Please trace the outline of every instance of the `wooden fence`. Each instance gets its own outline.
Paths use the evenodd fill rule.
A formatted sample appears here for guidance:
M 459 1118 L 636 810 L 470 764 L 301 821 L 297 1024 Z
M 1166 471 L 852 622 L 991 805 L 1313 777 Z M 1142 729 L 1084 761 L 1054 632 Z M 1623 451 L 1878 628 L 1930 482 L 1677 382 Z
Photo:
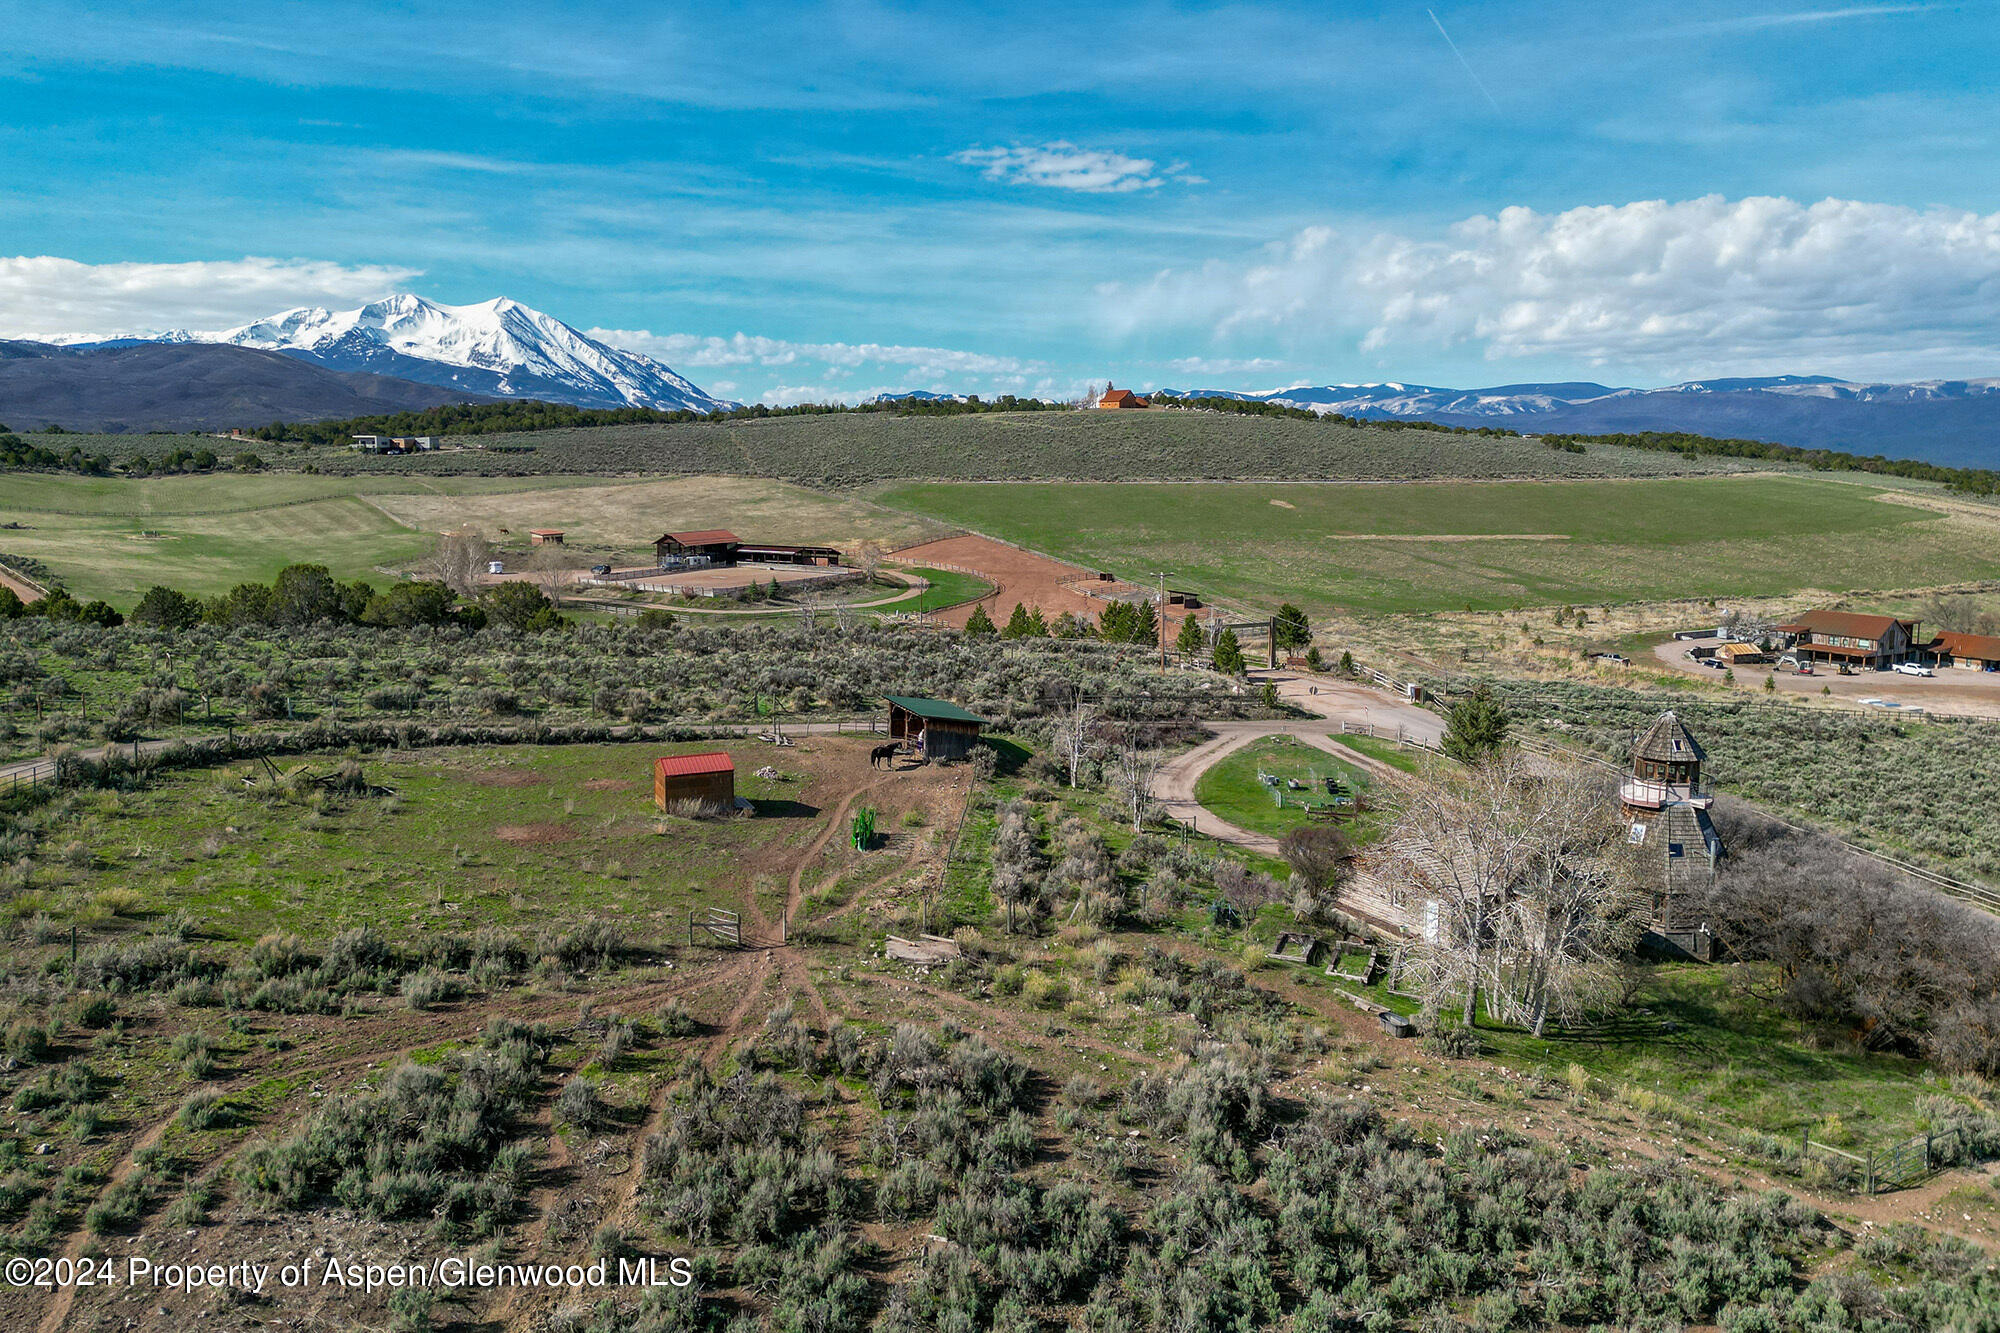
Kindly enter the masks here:
M 59 783 L 59 767 L 55 762 L 39 761 L 12 767 L 0 775 L 0 783 L 4 783 L 4 787 L 0 789 L 7 798 L 26 792 L 31 792 L 41 785 Z

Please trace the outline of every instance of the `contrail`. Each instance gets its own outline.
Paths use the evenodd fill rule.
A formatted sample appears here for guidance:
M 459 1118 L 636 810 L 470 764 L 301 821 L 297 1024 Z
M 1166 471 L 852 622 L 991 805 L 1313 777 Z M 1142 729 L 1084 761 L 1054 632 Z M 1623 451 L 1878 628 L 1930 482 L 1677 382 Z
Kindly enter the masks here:
M 1496 112 L 1501 112 L 1497 101 L 1470 65 L 1433 11 L 1428 9 L 1427 13 L 1443 38 L 1469 77 Z

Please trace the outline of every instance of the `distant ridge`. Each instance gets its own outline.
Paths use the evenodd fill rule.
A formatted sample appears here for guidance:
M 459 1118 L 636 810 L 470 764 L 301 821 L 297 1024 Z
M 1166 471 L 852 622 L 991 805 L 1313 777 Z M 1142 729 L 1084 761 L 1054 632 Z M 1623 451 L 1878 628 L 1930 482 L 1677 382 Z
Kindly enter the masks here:
M 40 343 L 0 341 L 0 422 L 26 432 L 54 424 L 75 431 L 118 433 L 156 430 L 187 431 L 256 426 L 276 420 L 331 419 L 428 408 L 456 402 L 485 400 L 478 394 L 383 375 L 337 371 L 271 351 L 187 342 L 141 342 L 99 347 L 66 347 Z
M 2000 466 L 2000 379 L 1938 380 L 1903 383 L 1864 383 L 1819 376 L 1785 376 L 1699 379 L 1657 389 L 1620 388 L 1589 382 L 1528 383 L 1461 389 L 1403 383 L 1304 385 L 1254 392 L 1225 389 L 1158 389 L 1158 397 L 1221 397 L 1278 403 L 1322 413 L 1369 419 L 1420 419 L 1458 426 L 1504 426 L 1527 433 L 1607 434 L 1658 431 L 1747 438 L 1868 455 L 1914 458 L 1951 466 Z

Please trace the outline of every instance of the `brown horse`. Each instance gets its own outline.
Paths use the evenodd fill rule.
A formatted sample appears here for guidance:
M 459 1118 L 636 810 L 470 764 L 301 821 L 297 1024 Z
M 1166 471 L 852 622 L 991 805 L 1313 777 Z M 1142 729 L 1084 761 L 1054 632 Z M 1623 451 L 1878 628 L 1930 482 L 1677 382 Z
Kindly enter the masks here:
M 893 768 L 895 758 L 902 748 L 900 741 L 893 741 L 886 744 L 874 747 L 870 751 L 870 767 L 885 766 Z

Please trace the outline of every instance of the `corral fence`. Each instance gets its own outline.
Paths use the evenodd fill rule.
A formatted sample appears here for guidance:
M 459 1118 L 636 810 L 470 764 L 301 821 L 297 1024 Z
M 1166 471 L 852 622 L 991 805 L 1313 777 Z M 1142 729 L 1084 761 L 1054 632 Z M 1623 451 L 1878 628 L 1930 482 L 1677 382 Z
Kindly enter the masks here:
M 1808 1131 L 1801 1134 L 1799 1161 L 1817 1163 L 1830 1170 L 1838 1182 L 1857 1192 L 1871 1195 L 1913 1187 L 1956 1160 L 1970 1144 L 1967 1132 L 1955 1126 L 1939 1131 L 1928 1131 L 1888 1145 L 1859 1153 L 1812 1140 Z
M 611 575 L 583 577 L 572 580 L 569 586 L 587 586 L 630 589 L 639 591 L 711 599 L 726 599 L 735 597 L 738 588 L 674 582 L 671 570 L 642 570 L 638 571 L 614 571 Z M 787 580 L 782 585 L 787 592 L 812 590 L 866 581 L 868 575 L 862 570 L 840 569 L 825 574 Z M 797 566 L 737 566 L 738 569 L 759 568 L 774 570 Z
M 4 574 L 8 580 L 34 590 L 45 597 L 49 591 L 48 586 L 41 581 L 31 577 L 14 566 L 0 562 L 0 574 Z
M 41 761 L 11 767 L 0 776 L 0 794 L 9 797 L 30 792 L 43 785 L 60 785 L 60 764 L 49 761 Z

